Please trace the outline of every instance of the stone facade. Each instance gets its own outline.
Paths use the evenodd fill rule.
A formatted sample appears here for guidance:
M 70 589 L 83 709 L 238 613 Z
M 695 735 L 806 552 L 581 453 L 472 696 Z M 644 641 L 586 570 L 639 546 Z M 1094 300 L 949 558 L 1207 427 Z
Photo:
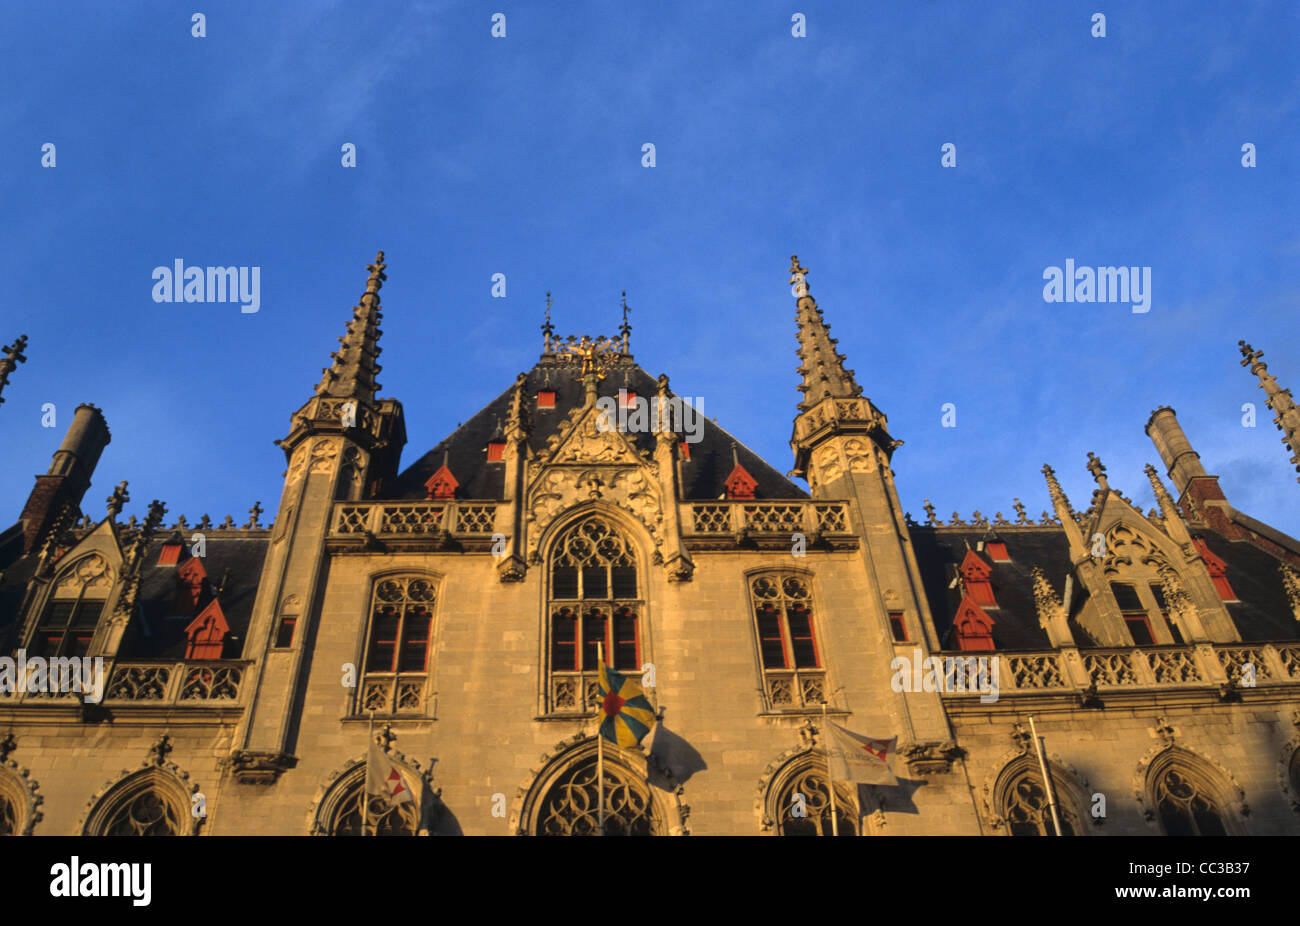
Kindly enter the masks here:
M 548 317 L 542 359 L 487 407 L 405 470 L 397 465 L 406 438 L 400 402 L 377 397 L 382 252 L 331 366 L 281 442 L 288 468 L 272 522 L 165 527 L 159 502 L 143 524 L 117 522 L 127 487 L 115 491 L 103 522 L 72 524 L 109 431 L 97 409 L 87 405 L 17 523 L 0 537 L 0 647 L 9 655 L 103 657 L 103 699 L 43 691 L 0 691 L 0 833 L 278 834 L 389 832 L 482 835 L 591 832 L 595 822 L 596 641 L 616 670 L 641 676 L 659 722 L 639 748 L 602 747 L 610 832 L 677 834 L 1001 835 L 1062 830 L 1078 835 L 1181 833 L 1300 834 L 1300 543 L 1234 510 L 1167 408 L 1147 424 L 1179 498 L 1150 470 L 1160 511 L 1139 512 L 1090 459 L 1098 487 L 1088 512 L 1076 513 L 1045 466 L 1054 513 L 1006 518 L 913 522 L 898 502 L 888 423 L 846 369 L 797 259 L 792 264 L 802 385 L 791 442 L 802 490 L 709 421 L 691 441 L 680 426 L 612 428 L 600 400 L 673 402 L 667 376 L 652 379 L 631 360 L 626 314 L 619 338 L 556 338 Z M 835 784 L 834 815 L 826 775 L 827 720 L 873 738 L 898 740 L 890 760 L 897 785 Z M 382 768 L 419 796 L 409 804 L 364 797 L 366 756 L 378 742 Z M 965 691 L 918 659 L 987 659 Z M 1281 423 L 1292 411 L 1270 377 Z M 1258 353 L 1243 347 L 1254 372 L 1264 376 Z

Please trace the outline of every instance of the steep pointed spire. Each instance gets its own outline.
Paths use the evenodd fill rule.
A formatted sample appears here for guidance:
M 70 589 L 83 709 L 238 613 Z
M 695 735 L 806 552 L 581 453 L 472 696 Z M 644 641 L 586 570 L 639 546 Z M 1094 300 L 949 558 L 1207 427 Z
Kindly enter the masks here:
M 1161 480 L 1155 467 L 1148 463 L 1145 467 L 1145 472 L 1151 484 L 1155 498 L 1163 517 L 1167 518 L 1177 516 L 1177 508 L 1171 496 Z
M 1300 473 L 1300 409 L 1295 402 L 1290 390 L 1281 388 L 1274 377 L 1268 373 L 1266 364 L 1262 360 L 1263 353 L 1254 349 L 1243 340 L 1238 343 L 1243 358 L 1242 367 L 1249 367 L 1251 372 L 1260 380 L 1259 386 L 1266 391 L 1266 404 L 1275 413 L 1274 422 L 1284 435 L 1282 440 L 1293 452 L 1290 462 L 1296 466 L 1296 470 Z
M 381 333 L 379 326 L 382 319 L 379 292 L 386 277 L 385 273 L 384 252 L 379 251 L 373 264 L 366 266 L 370 272 L 365 291 L 358 306 L 353 307 L 353 319 L 348 323 L 346 336 L 338 338 L 342 346 L 332 354 L 332 366 L 323 370 L 323 376 L 316 390 L 316 395 L 340 398 L 351 398 L 373 403 L 376 391 L 381 388 L 374 378 L 383 368 L 375 361 L 382 350 L 377 344 Z
M 844 368 L 845 357 L 835 349 L 836 339 L 829 337 L 829 325 L 825 323 L 823 314 L 809 293 L 806 277 L 808 270 L 801 266 L 796 255 L 791 255 L 790 282 L 797 300 L 797 335 L 799 346 L 797 352 L 802 364 L 795 370 L 802 376 L 802 382 L 798 388 L 804 395 L 798 407 L 800 411 L 805 411 L 827 397 L 859 397 L 863 391 L 854 378 L 854 371 Z
M 26 358 L 23 352 L 27 344 L 27 335 L 21 335 L 11 344 L 0 349 L 0 393 L 2 393 L 5 386 L 8 382 L 9 375 L 19 363 L 25 362 Z M 0 394 L 0 405 L 5 401 Z

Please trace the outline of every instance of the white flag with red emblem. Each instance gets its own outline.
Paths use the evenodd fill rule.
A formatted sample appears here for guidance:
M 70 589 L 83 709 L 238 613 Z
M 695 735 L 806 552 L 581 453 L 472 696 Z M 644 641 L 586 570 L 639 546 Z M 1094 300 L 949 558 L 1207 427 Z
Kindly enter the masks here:
M 414 783 L 409 775 L 404 773 L 399 767 L 376 743 L 372 741 L 367 757 L 366 788 L 367 793 L 374 796 L 382 796 L 392 805 L 407 803 L 416 803 L 417 796 L 413 791 Z
M 876 739 L 860 735 L 831 722 L 829 726 L 833 735 L 833 742 L 830 753 L 836 779 L 860 783 L 884 785 L 897 785 L 898 781 L 891 772 L 888 759 L 890 754 L 896 751 L 897 737 L 889 739 Z

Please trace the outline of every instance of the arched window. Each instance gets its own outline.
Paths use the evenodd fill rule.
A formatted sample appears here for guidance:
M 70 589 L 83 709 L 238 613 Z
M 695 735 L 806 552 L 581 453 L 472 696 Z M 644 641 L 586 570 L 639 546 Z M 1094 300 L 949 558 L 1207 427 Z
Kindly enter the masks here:
M 25 770 L 20 769 L 11 761 L 0 760 L 0 836 L 30 835 L 35 825 L 42 817 L 38 808 L 42 800 L 38 795 L 35 783 Z
M 551 785 L 544 798 L 537 817 L 535 835 L 580 836 L 597 835 L 599 830 L 599 815 L 597 781 L 597 760 L 595 755 L 588 755 L 570 764 Z M 653 801 L 645 784 L 621 765 L 608 759 L 604 762 L 605 835 L 644 836 L 659 835 L 661 828 L 654 811 Z
M 99 801 L 89 817 L 84 830 L 86 836 L 167 836 L 190 835 L 196 831 L 197 820 L 192 817 L 190 797 L 176 780 L 162 769 L 150 768 L 132 775 L 117 785 Z
M 82 558 L 61 574 L 39 620 L 29 647 L 30 655 L 46 657 L 80 657 L 87 654 L 113 585 L 112 569 L 101 555 L 92 554 Z
M 1041 770 L 1037 762 L 1027 757 L 1012 762 L 999 777 L 995 792 L 995 802 L 999 816 L 1006 822 L 1008 834 L 1012 836 L 1055 836 L 1056 832 L 1049 799 Z M 1080 831 L 1074 790 L 1055 772 L 1051 772 L 1061 836 L 1077 836 Z
M 1172 836 L 1227 836 L 1223 813 L 1214 796 L 1215 790 L 1207 779 L 1196 770 L 1179 762 L 1172 762 L 1154 777 L 1151 788 L 1152 802 L 1165 834 Z
M 364 676 L 358 700 L 358 712 L 384 714 L 419 713 L 425 710 L 435 599 L 434 581 L 424 576 L 393 576 L 380 579 L 375 583 L 370 604 L 370 617 L 365 648 Z
M 750 577 L 750 590 L 767 706 L 773 710 L 812 708 L 820 705 L 824 699 L 825 679 L 813 618 L 813 600 L 808 576 L 789 573 L 767 573 Z
M 366 770 L 364 762 L 340 778 L 323 804 L 319 813 L 318 833 L 322 835 L 343 836 L 415 836 L 418 829 L 417 811 L 413 803 L 390 805 L 384 796 L 366 794 Z
M 769 817 L 775 821 L 777 833 L 783 836 L 833 836 L 831 793 L 826 774 L 824 758 L 810 758 L 800 763 L 776 788 L 774 802 L 769 808 Z M 855 836 L 856 803 L 850 791 L 841 783 L 836 783 L 835 813 L 839 836 Z
M 645 612 L 639 589 L 635 551 L 629 541 L 605 518 L 593 515 L 567 528 L 558 538 L 552 552 L 550 576 L 549 637 L 549 704 L 551 710 L 580 712 L 594 708 L 599 649 L 603 648 L 607 664 L 622 672 L 636 676 L 641 668 L 641 615 Z

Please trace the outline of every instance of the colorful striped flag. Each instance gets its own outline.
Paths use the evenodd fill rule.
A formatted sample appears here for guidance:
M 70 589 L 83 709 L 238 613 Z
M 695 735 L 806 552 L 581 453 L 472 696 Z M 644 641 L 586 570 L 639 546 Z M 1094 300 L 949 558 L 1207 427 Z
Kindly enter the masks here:
M 631 678 L 607 667 L 601 659 L 598 682 L 601 701 L 599 733 L 603 737 L 621 747 L 630 747 L 636 745 L 645 737 L 656 722 L 654 712 L 639 683 Z

